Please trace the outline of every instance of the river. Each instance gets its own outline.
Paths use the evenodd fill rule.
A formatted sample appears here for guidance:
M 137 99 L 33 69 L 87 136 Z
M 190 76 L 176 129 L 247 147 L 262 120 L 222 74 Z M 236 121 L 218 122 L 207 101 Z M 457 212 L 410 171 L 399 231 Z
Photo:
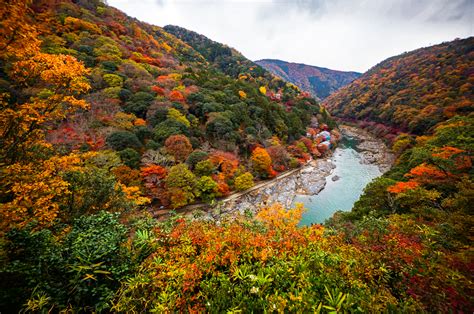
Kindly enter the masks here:
M 218 220 L 224 217 L 234 217 L 249 212 L 255 214 L 261 207 L 280 202 L 285 208 L 291 208 L 295 202 L 303 203 L 307 209 L 302 218 L 300 225 L 308 225 L 312 223 L 322 223 L 333 215 L 337 210 L 350 211 L 362 192 L 365 186 L 373 179 L 389 169 L 393 163 L 393 156 L 382 141 L 360 129 L 348 126 L 339 126 L 343 138 L 331 156 L 314 160 L 303 167 L 289 172 L 266 182 L 261 182 L 256 186 L 246 191 L 236 193 L 221 200 L 217 205 L 195 204 L 177 210 L 178 213 L 207 220 Z M 155 217 L 165 218 L 169 212 L 168 208 L 153 213 Z M 336 175 L 341 178 L 335 181 L 331 180 Z
M 373 164 L 365 164 L 361 163 L 361 154 L 355 149 L 357 142 L 354 138 L 345 137 L 333 154 L 332 161 L 336 166 L 332 173 L 326 179 L 326 187 L 318 194 L 313 196 L 297 195 L 294 202 L 303 203 L 307 210 L 303 215 L 300 225 L 308 225 L 312 223 L 322 223 L 333 215 L 337 210 L 350 211 L 354 203 L 358 200 L 366 185 L 373 179 L 381 175 L 382 173 L 377 165 Z M 339 176 L 338 180 L 334 181 L 331 179 L 335 176 Z

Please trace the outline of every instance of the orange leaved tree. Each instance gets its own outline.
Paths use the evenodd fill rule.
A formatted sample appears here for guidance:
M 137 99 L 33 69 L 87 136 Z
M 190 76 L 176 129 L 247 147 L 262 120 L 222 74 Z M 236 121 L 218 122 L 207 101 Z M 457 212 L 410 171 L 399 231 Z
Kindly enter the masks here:
M 191 144 L 188 138 L 184 135 L 172 135 L 166 139 L 165 144 L 166 151 L 173 156 L 176 162 L 184 162 L 189 155 L 193 149 Z
M 78 97 L 82 93 L 88 91 L 90 87 L 85 76 L 88 72 L 84 65 L 71 56 L 46 54 L 40 51 L 35 27 L 29 22 L 29 1 L 14 0 L 0 5 L 0 68 L 7 76 L 10 86 L 6 89 L 14 92 L 0 94 L 0 196 L 2 200 L 0 214 L 3 226 L 23 225 L 34 220 L 41 226 L 47 226 L 57 218 L 59 207 L 58 198 L 68 194 L 68 184 L 61 176 L 62 169 L 58 168 L 58 160 L 47 157 L 51 146 L 44 141 L 46 130 L 76 110 L 87 108 L 86 102 Z M 76 160 L 74 156 L 61 158 Z
M 273 176 L 274 172 L 272 168 L 272 160 L 269 154 L 266 149 L 261 147 L 256 147 L 258 148 L 255 148 L 251 155 L 252 168 L 260 177 L 265 178 Z

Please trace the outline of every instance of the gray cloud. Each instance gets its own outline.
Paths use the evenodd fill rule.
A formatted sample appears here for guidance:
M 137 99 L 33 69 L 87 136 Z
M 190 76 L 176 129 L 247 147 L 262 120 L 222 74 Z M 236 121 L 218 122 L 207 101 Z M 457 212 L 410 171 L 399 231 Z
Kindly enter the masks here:
M 275 7 L 295 8 L 310 14 L 315 18 L 336 13 L 363 14 L 379 18 L 399 19 L 404 20 L 416 18 L 420 18 L 426 21 L 438 22 L 464 19 L 468 20 L 472 20 L 473 8 L 474 4 L 473 0 L 383 0 L 385 1 L 375 0 L 358 1 L 348 0 L 272 0 Z
M 317 65 L 340 70 L 364 71 L 386 58 L 407 51 L 460 37 L 473 36 L 473 0 L 276 0 L 109 0 L 110 4 L 137 18 L 158 25 L 174 24 L 190 29 L 235 48 L 251 59 L 274 58 Z
M 386 17 L 409 18 L 414 18 L 425 15 L 427 19 L 435 21 L 441 21 L 465 18 L 471 17 L 474 3 L 472 0 L 386 0 L 382 1 L 378 0 L 358 1 L 346 0 L 273 0 L 274 5 L 293 6 L 301 10 L 308 12 L 317 16 L 333 13 L 334 10 L 339 10 L 347 12 L 356 12 L 362 10 L 375 16 L 375 14 Z

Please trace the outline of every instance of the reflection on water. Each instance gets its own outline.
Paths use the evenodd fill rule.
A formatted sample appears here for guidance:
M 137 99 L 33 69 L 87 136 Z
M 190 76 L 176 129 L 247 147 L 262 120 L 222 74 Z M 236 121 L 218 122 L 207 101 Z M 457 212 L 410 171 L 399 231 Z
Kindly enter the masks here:
M 333 213 L 339 210 L 346 211 L 350 211 L 353 205 L 358 199 L 366 185 L 373 179 L 381 175 L 381 173 L 376 165 L 368 165 L 360 163 L 360 154 L 354 149 L 356 142 L 352 139 L 346 139 L 335 151 L 332 159 L 336 167 L 331 174 L 327 178 L 327 183 L 323 191 L 314 196 L 297 196 L 294 202 L 299 202 L 304 204 L 307 210 L 303 215 L 300 225 L 308 225 L 312 223 L 322 223 L 333 215 Z M 336 175 L 341 177 L 335 181 L 331 179 Z

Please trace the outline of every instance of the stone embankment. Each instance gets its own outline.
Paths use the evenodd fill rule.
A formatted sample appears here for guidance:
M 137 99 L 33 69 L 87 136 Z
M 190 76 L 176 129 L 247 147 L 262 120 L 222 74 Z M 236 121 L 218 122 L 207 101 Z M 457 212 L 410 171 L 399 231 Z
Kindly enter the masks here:
M 208 214 L 212 215 L 243 214 L 247 211 L 255 213 L 260 207 L 275 203 L 279 203 L 286 207 L 291 206 L 297 194 L 314 195 L 318 194 L 326 186 L 326 177 L 330 175 L 335 166 L 327 157 L 323 159 L 313 160 L 303 167 L 294 172 L 289 175 L 277 178 L 258 188 L 237 197 L 226 199 Z
M 239 214 L 254 213 L 262 207 L 277 202 L 286 207 L 290 207 L 297 195 L 316 195 L 324 189 L 327 180 L 333 171 L 335 164 L 331 161 L 333 157 L 329 153 L 326 157 L 311 161 L 301 168 L 293 170 L 279 176 L 273 180 L 262 182 L 250 189 L 246 191 L 233 194 L 213 206 L 200 204 L 191 205 L 176 212 L 201 219 L 219 220 L 223 217 L 231 217 Z M 370 134 L 357 128 L 348 126 L 341 126 L 340 129 L 344 136 L 356 139 L 358 143 L 356 147 L 362 158 L 361 162 L 369 164 L 376 164 L 382 173 L 387 171 L 393 163 L 394 158 L 385 145 L 381 140 L 375 138 Z M 332 178 L 333 181 L 339 178 Z

